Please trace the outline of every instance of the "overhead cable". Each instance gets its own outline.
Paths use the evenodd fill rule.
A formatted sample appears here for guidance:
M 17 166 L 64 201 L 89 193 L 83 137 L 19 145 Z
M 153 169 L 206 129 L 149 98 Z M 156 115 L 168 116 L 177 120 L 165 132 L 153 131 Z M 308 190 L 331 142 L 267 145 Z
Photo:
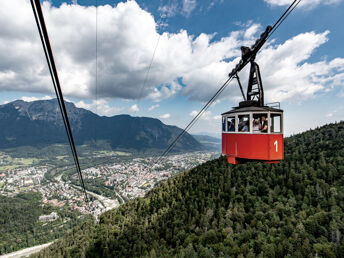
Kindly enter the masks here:
M 223 91 L 234 77 L 235 76 L 230 76 L 225 82 L 219 89 L 203 107 L 198 113 L 182 131 L 174 140 L 168 147 L 164 152 L 157 160 L 154 164 L 156 164 L 160 162 L 162 158 L 168 154 L 172 149 L 175 145 L 184 135 L 197 121 L 203 114 L 213 103 L 216 99 Z
M 96 30 L 95 38 L 96 47 L 95 52 L 96 56 L 95 65 L 95 95 L 96 99 L 95 106 L 95 112 L 97 115 L 98 107 L 98 0 L 96 0 L 96 18 L 95 22 Z M 97 150 L 97 129 L 95 125 L 94 130 L 94 136 L 95 146 Z
M 69 143 L 71 148 L 72 154 L 79 177 L 81 186 L 83 190 L 85 200 L 88 204 L 88 199 L 80 166 L 70 124 L 68 117 L 66 108 L 60 84 L 56 67 L 48 35 L 40 2 L 39 0 L 30 0 L 41 40 L 44 51 L 45 56 L 48 64 L 49 71 L 51 76 L 58 102 L 64 124 L 68 138 Z
M 302 0 L 294 0 L 294 1 L 283 14 L 274 25 L 268 37 L 267 36 L 267 40 L 278 28 L 290 14 L 297 6 L 301 1 Z

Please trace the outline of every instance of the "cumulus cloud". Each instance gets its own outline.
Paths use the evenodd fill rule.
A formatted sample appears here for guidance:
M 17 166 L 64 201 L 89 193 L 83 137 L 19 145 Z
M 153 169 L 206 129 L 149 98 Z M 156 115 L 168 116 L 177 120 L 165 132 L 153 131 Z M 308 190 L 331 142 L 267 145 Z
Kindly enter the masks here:
M 302 7 L 313 8 L 320 4 L 329 5 L 340 3 L 343 0 L 302 0 L 299 4 L 298 6 Z M 288 6 L 293 2 L 290 0 L 266 0 L 264 1 L 271 5 L 282 6 Z
M 124 109 L 121 107 L 117 107 L 111 106 L 107 100 L 102 99 L 96 101 L 94 100 L 89 103 L 87 103 L 84 101 L 79 101 L 74 104 L 79 108 L 83 108 L 91 111 L 99 115 L 108 116 L 112 116 L 117 114 L 119 114 L 117 113 Z
M 50 96 L 37 97 L 31 96 L 32 97 L 26 96 L 24 96 L 20 98 L 22 100 L 26 102 L 30 102 L 40 100 L 49 100 L 53 98 Z
M 107 5 L 98 7 L 98 97 L 106 99 L 128 99 L 149 98 L 157 102 L 180 94 L 197 101 L 207 101 L 223 82 L 239 59 L 241 45 L 251 45 L 262 29 L 260 25 L 252 23 L 238 31 L 232 32 L 217 41 L 213 40 L 214 35 L 204 34 L 194 36 L 183 30 L 176 33 L 162 33 L 146 86 L 140 90 L 146 75 L 158 37 L 157 24 L 152 15 L 142 8 L 134 1 L 129 1 L 113 6 Z M 328 90 L 342 83 L 344 74 L 344 58 L 339 58 L 310 63 L 308 59 L 316 49 L 328 40 L 328 32 L 319 33 L 310 32 L 300 34 L 279 45 L 271 43 L 256 56 L 261 68 L 267 100 L 284 100 L 296 97 L 309 97 L 320 91 Z M 66 96 L 87 99 L 93 99 L 96 91 L 95 74 L 95 39 L 95 7 L 64 3 L 59 7 L 54 7 L 48 2 L 43 2 L 43 9 L 63 90 Z M 0 1 L 0 91 L 14 91 L 37 92 L 45 94 L 53 94 L 53 88 L 30 5 L 28 0 Z M 196 4 L 196 0 L 183 1 L 190 11 Z M 233 96 L 233 91 L 225 91 L 222 97 L 238 98 L 239 94 Z
M 171 115 L 167 113 L 165 114 L 164 114 L 160 116 L 158 117 L 162 119 L 167 119 L 171 117 Z
M 158 104 L 154 105 L 153 105 L 147 109 L 149 110 L 147 111 L 151 111 L 161 106 Z
M 338 86 L 343 85 L 344 81 L 344 58 L 337 58 L 330 61 L 325 60 L 313 63 L 306 62 L 316 49 L 323 44 L 328 41 L 329 30 L 322 33 L 309 32 L 300 34 L 279 45 L 271 46 L 263 50 L 256 60 L 260 64 L 265 90 L 265 96 L 268 101 L 281 101 L 289 99 L 293 99 L 300 100 L 311 97 L 318 92 Z
M 174 81 L 192 69 L 202 66 L 215 61 L 201 53 L 203 40 L 208 40 L 213 36 L 205 35 L 195 38 L 184 31 L 162 34 L 156 56 L 150 71 L 149 81 L 142 91 L 137 90 L 145 78 L 156 42 L 159 35 L 156 30 L 156 23 L 152 15 L 139 7 L 135 1 L 129 1 L 113 7 L 108 5 L 99 7 L 98 38 L 98 91 L 99 97 L 132 99 L 149 96 L 157 100 L 173 95 L 179 86 Z M 76 5 L 63 4 L 58 8 L 51 6 L 49 2 L 43 2 L 43 9 L 64 93 L 68 96 L 82 98 L 92 98 L 96 92 L 95 75 L 95 8 Z M 0 90 L 28 90 L 34 92 L 53 93 L 52 86 L 32 12 L 28 0 L 0 1 Z M 236 46 L 236 36 L 229 36 L 220 43 L 210 46 L 215 50 L 223 47 L 230 53 L 222 53 L 216 58 L 232 57 Z M 206 62 L 204 65 L 198 61 Z M 137 38 L 143 39 L 137 42 Z
M 178 83 L 174 81 L 169 84 L 164 84 L 158 87 L 156 87 L 152 90 L 154 91 L 147 96 L 155 102 L 159 102 L 163 100 L 164 99 L 170 98 L 176 95 L 182 88 L 182 86 Z
M 139 112 L 139 108 L 137 104 L 133 104 L 135 105 L 132 105 L 129 109 L 130 112 Z

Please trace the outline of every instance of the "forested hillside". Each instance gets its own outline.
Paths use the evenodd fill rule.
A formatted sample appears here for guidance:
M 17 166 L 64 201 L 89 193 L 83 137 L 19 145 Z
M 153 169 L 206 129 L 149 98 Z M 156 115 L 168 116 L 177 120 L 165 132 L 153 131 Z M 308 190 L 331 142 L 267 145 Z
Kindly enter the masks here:
M 274 165 L 255 163 L 234 166 L 227 164 L 224 157 L 206 163 L 161 184 L 148 193 L 145 198 L 136 199 L 102 215 L 99 224 L 94 226 L 91 222 L 82 224 L 46 250 L 42 251 L 38 256 L 43 257 L 63 256 L 68 257 L 149 257 L 256 257 L 316 257 L 344 257 L 344 142 L 344 122 L 329 125 L 287 138 L 285 142 L 285 161 Z
M 66 207 L 60 208 L 53 207 L 49 205 L 43 205 L 41 200 L 42 198 L 41 193 L 29 192 L 27 193 L 21 193 L 14 197 L 10 197 L 0 196 L 0 255 L 36 245 L 46 243 L 64 235 L 67 231 L 76 226 L 78 222 L 86 220 L 84 218 L 80 218 L 81 213 L 69 210 Z M 56 221 L 39 222 L 39 215 L 49 214 L 52 212 L 56 212 L 59 217 Z

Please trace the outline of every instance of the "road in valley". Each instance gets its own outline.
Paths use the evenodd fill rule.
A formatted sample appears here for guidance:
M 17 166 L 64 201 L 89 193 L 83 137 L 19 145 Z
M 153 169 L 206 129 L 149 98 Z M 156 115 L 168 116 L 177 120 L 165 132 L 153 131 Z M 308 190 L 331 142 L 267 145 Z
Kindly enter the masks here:
M 3 255 L 0 256 L 0 258 L 13 258 L 28 257 L 33 254 L 36 253 L 52 244 L 54 242 L 50 242 L 48 243 L 32 247 L 27 248 L 17 251 Z

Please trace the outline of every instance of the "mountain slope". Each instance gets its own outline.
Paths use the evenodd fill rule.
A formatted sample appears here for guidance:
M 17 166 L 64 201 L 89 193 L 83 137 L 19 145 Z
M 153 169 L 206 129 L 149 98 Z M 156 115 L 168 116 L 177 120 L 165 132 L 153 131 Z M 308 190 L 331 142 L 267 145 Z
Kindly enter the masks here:
M 80 108 L 76 108 L 73 103 L 65 103 L 68 113 L 75 140 L 77 144 L 85 144 L 95 140 L 106 140 L 114 149 L 131 149 L 140 151 L 152 149 L 165 149 L 174 138 L 183 130 L 177 127 L 163 124 L 160 120 L 146 117 L 132 117 L 128 115 L 120 115 L 111 117 L 99 116 L 87 110 Z M 45 145 L 57 143 L 67 143 L 67 138 L 56 99 L 30 102 L 26 102 L 19 100 L 0 106 L 0 144 L 1 148 L 8 148 L 28 145 L 30 146 Z M 176 146 L 176 150 L 200 150 L 205 148 L 201 144 L 190 135 L 186 134 Z
M 208 149 L 210 150 L 217 151 L 221 152 L 221 139 L 219 138 L 214 137 L 206 135 L 197 135 L 193 134 L 192 136 L 199 142 Z
M 98 224 L 84 223 L 37 256 L 42 257 L 62 256 L 67 257 L 130 257 L 252 257 L 256 256 L 263 257 L 344 257 L 344 176 L 344 121 L 306 132 L 286 139 L 285 144 L 285 161 L 272 165 L 260 163 L 252 163 L 234 166 L 227 164 L 224 157 L 206 163 L 179 175 L 159 185 L 147 194 L 146 198 L 138 198 L 102 215 Z

